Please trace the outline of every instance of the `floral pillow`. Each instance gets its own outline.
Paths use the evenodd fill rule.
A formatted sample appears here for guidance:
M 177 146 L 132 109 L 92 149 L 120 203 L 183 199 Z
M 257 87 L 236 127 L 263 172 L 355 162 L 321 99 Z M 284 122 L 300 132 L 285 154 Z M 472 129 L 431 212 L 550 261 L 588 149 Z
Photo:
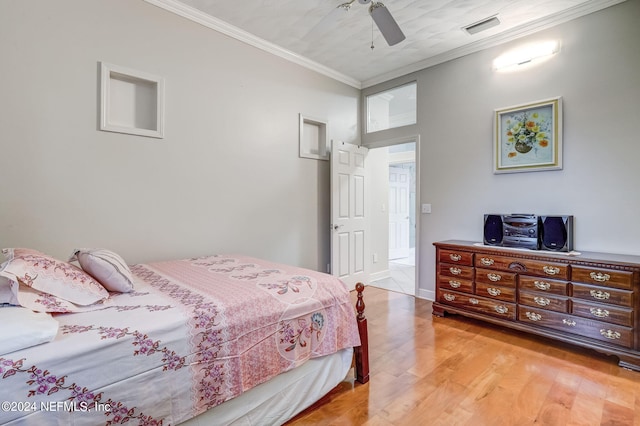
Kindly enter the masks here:
M 129 292 L 133 290 L 133 276 L 128 266 L 122 257 L 112 251 L 105 249 L 76 249 L 68 262 L 77 261 L 85 272 L 90 275 L 95 279 L 107 290 L 117 292 Z
M 66 262 L 60 261 L 35 250 L 19 248 L 2 249 L 3 254 L 7 257 L 7 261 L 0 267 L 0 275 L 18 283 L 22 286 L 26 286 L 43 293 L 48 294 L 80 306 L 90 305 L 108 298 L 109 294 L 98 282 L 79 268 Z
M 16 296 L 17 303 L 15 304 L 35 312 L 54 313 L 62 313 L 85 312 L 107 308 L 113 304 L 113 299 L 109 298 L 100 301 L 90 305 L 83 306 L 77 305 L 66 300 L 48 293 L 42 292 L 33 288 L 17 282 L 12 282 L 13 286 L 13 290 Z

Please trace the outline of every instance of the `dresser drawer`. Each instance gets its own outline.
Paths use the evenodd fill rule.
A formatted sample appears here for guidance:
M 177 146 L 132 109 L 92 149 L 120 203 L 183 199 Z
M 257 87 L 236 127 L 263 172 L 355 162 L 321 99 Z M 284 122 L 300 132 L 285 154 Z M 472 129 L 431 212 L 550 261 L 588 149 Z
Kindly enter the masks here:
M 567 264 L 561 263 L 551 262 L 536 260 L 515 258 L 504 256 L 498 256 L 483 254 L 477 254 L 475 258 L 475 267 L 489 267 L 502 270 L 524 273 L 531 275 L 560 279 L 569 279 L 569 268 Z
M 633 307 L 633 292 L 603 287 L 572 283 L 572 296 L 575 298 L 607 304 L 611 304 L 628 307 Z
M 608 287 L 614 287 L 624 289 L 633 289 L 633 273 L 630 271 L 619 271 L 606 269 L 594 268 L 579 266 L 572 266 L 572 282 L 578 282 L 596 285 L 604 285 Z
M 525 306 L 519 306 L 518 311 L 518 319 L 520 322 L 533 324 L 586 337 L 629 348 L 633 345 L 632 328 L 592 320 L 575 316 L 553 312 Z
M 520 275 L 519 278 L 519 288 L 521 289 L 541 292 L 558 295 L 568 295 L 568 282 L 547 279 Z
M 469 293 L 473 293 L 473 281 L 449 276 L 445 276 L 439 275 L 438 280 L 440 288 L 444 290 L 451 290 Z
M 474 277 L 474 271 L 473 267 L 468 266 L 439 263 L 439 274 L 445 276 L 453 277 L 472 281 Z
M 456 264 L 468 266 L 473 266 L 473 253 L 468 252 L 451 250 L 441 249 L 439 252 L 439 262 Z
M 483 283 L 496 285 L 503 286 L 515 287 L 516 279 L 516 274 L 510 272 L 487 269 L 476 268 L 476 283 Z
M 438 290 L 438 301 L 443 304 L 455 306 L 469 310 L 510 320 L 515 320 L 516 315 L 515 304 L 505 302 L 466 294 L 449 291 Z
M 543 293 L 524 291 L 520 291 L 518 297 L 518 302 L 525 305 L 563 313 L 569 313 L 569 307 L 568 298 L 566 297 L 555 296 Z
M 633 310 L 620 307 L 616 307 L 609 305 L 596 304 L 574 299 L 572 305 L 572 313 L 574 315 L 620 325 L 631 327 L 633 327 Z
M 504 287 L 491 284 L 477 282 L 476 287 L 476 295 L 492 298 L 499 300 L 516 303 L 516 294 L 515 287 Z

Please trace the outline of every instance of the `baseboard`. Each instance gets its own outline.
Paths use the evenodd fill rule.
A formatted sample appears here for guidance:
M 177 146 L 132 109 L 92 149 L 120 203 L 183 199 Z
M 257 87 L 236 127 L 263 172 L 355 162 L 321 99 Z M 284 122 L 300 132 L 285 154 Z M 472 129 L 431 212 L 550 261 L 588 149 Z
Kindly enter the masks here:
M 427 290 L 419 288 L 416 297 L 432 301 L 435 301 L 435 291 L 431 290 Z
M 391 276 L 390 270 L 386 269 L 388 270 L 385 270 L 370 274 L 370 282 L 372 282 L 384 279 L 390 278 Z

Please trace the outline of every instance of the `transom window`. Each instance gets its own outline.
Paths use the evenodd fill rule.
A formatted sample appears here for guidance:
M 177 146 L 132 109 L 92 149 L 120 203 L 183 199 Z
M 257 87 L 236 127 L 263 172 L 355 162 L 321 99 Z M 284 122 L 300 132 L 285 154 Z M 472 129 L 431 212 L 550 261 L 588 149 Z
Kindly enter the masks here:
M 366 96 L 366 114 L 367 118 L 366 129 L 366 133 L 370 133 L 415 124 L 417 123 L 417 85 L 415 81 L 398 87 L 374 94 Z

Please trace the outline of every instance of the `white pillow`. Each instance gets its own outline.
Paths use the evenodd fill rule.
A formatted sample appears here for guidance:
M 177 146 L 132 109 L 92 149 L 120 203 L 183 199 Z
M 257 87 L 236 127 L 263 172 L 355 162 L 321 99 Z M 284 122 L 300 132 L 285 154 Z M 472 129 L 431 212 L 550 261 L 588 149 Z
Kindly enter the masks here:
M 48 342 L 54 339 L 58 330 L 58 323 L 50 314 L 44 313 L 37 313 L 23 307 L 11 306 L 0 308 L 0 356 L 15 351 Z
M 11 288 L 11 280 L 5 277 L 0 276 L 0 304 L 6 304 L 17 305 L 19 304 L 17 299 Z
M 125 261 L 117 254 L 112 251 L 105 249 L 76 249 L 68 261 L 77 261 L 85 272 L 90 275 L 106 289 L 115 292 L 129 292 L 133 290 L 133 277 L 131 272 Z

